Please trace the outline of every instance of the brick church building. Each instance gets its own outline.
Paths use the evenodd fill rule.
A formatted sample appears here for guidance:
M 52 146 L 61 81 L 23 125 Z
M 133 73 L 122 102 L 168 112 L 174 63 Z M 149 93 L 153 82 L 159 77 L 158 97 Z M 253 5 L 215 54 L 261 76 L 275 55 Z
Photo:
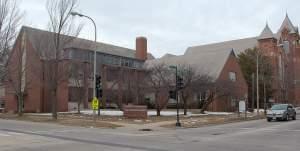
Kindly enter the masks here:
M 235 56 L 248 49 L 256 48 L 263 53 L 263 55 L 270 57 L 273 70 L 273 79 L 272 84 L 273 96 L 269 101 L 274 101 L 274 103 L 289 103 L 300 106 L 300 39 L 298 27 L 294 26 L 288 15 L 286 15 L 280 27 L 276 33 L 273 33 L 267 24 L 260 34 L 258 36 L 210 44 L 189 47 L 183 55 L 175 56 L 177 55 L 167 54 L 161 58 L 147 62 L 162 62 L 168 64 L 187 64 L 194 65 L 201 70 L 205 70 L 217 79 L 229 79 L 229 72 L 235 72 L 237 80 L 236 83 L 241 88 L 236 99 L 243 99 L 245 94 L 249 96 L 245 87 L 245 81 L 242 75 L 237 74 L 241 72 L 238 65 L 235 68 L 236 58 Z M 213 101 L 210 109 L 216 111 L 228 111 L 233 110 L 229 100 Z M 234 50 L 234 55 L 223 63 L 222 61 L 227 59 L 229 55 L 223 52 Z M 260 99 L 260 107 L 264 107 L 264 101 Z M 248 101 L 250 107 L 252 103 L 252 99 Z M 232 63 L 229 66 L 230 59 Z
M 273 98 L 276 102 L 290 103 L 296 105 L 300 105 L 300 43 L 300 39 L 298 27 L 294 26 L 291 21 L 287 14 L 280 27 L 276 33 L 272 32 L 267 24 L 264 29 L 260 35 L 257 39 L 257 46 L 265 55 L 270 57 L 272 62 L 273 68 L 273 87 L 274 91 Z
M 272 83 L 273 95 L 271 99 L 275 102 L 282 103 L 289 103 L 300 106 L 300 40 L 299 31 L 298 27 L 294 26 L 290 19 L 287 13 L 279 29 L 275 33 L 269 28 L 268 23 L 259 35 L 255 37 L 234 40 L 210 44 L 190 47 L 185 53 L 185 55 L 191 54 L 195 54 L 202 51 L 216 51 L 216 53 L 221 50 L 233 49 L 237 55 L 247 49 L 250 49 L 255 47 L 265 55 L 270 57 L 273 68 L 273 79 Z M 260 101 L 261 105 L 259 106 L 263 106 L 263 100 Z

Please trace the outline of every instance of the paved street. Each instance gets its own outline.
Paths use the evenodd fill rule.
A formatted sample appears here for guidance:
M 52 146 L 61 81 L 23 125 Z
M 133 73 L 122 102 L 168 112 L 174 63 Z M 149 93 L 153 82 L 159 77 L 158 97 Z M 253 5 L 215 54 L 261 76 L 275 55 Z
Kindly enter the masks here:
M 147 150 L 162 151 L 169 150 L 173 151 L 176 150 L 180 151 L 184 150 L 191 151 L 195 150 L 212 151 L 284 151 L 295 151 L 300 149 L 300 119 L 295 121 L 283 122 L 273 122 L 269 123 L 265 120 L 261 120 L 205 127 L 201 128 L 172 130 L 168 129 L 161 129 L 157 131 L 149 132 L 143 132 L 133 129 L 106 129 L 84 128 L 64 126 L 52 124 L 36 123 L 6 120 L 0 120 L 0 151 L 50 151 L 54 150 L 65 151 L 87 151 L 91 150 L 116 151 L 136 151 Z

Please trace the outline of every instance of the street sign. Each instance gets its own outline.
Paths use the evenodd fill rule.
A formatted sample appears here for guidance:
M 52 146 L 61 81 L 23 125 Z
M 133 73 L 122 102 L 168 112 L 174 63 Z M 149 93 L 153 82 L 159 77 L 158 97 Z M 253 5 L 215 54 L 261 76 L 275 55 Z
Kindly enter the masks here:
M 95 96 L 92 101 L 92 109 L 94 110 L 98 110 L 99 102 L 99 101 Z
M 245 112 L 246 110 L 246 104 L 244 100 L 240 100 L 242 101 L 239 101 L 239 112 Z

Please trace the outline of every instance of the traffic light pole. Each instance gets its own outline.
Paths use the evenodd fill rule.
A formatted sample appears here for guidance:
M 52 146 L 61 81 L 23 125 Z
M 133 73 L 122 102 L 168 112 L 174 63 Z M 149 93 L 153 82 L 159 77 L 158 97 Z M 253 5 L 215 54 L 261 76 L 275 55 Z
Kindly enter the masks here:
M 177 114 L 177 118 L 176 127 L 181 127 L 181 124 L 179 118 L 179 107 L 178 94 L 178 90 L 181 88 L 179 88 L 180 86 L 178 84 L 179 81 L 182 81 L 178 79 L 178 70 L 177 66 L 173 65 L 168 67 L 171 67 L 169 68 L 175 69 L 175 73 L 176 71 L 175 76 L 176 76 L 175 79 L 175 84 L 176 82 L 175 87 L 175 93 L 176 97 L 175 95 L 176 102 Z
M 181 124 L 179 120 L 179 108 L 178 93 L 178 72 L 177 65 L 175 69 L 176 71 L 176 75 L 175 73 L 176 77 L 176 87 L 175 91 L 176 95 L 176 102 L 177 114 L 177 118 L 176 127 L 181 127 Z

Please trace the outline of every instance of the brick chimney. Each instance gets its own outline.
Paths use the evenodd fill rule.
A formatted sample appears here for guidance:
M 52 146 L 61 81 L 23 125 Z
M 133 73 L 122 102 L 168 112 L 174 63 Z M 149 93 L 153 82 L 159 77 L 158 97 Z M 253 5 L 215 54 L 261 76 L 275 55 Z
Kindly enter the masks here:
M 146 60 L 147 58 L 147 39 L 144 37 L 137 37 L 136 40 L 136 52 L 135 57 L 138 59 L 142 60 Z

